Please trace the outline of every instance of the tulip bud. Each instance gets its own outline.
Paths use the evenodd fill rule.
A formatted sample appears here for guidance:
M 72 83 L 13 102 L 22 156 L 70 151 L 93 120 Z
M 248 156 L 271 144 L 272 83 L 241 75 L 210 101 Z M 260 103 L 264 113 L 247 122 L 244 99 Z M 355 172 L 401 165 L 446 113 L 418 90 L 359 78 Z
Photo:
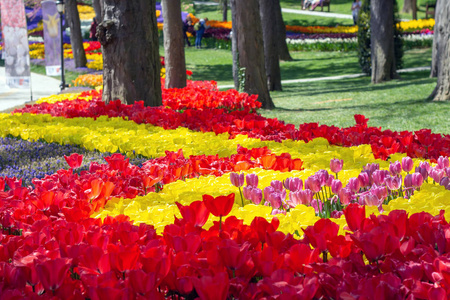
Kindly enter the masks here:
M 250 199 L 255 205 L 259 205 L 261 203 L 262 199 L 262 193 L 261 189 L 257 188 L 253 188 L 250 195 Z
M 377 170 L 379 170 L 379 164 L 375 163 L 370 164 L 369 162 L 368 164 L 366 164 L 363 168 L 363 170 L 367 172 L 370 175 Z
M 291 178 L 287 178 L 283 183 L 285 188 L 290 191 L 293 192 L 300 190 L 303 188 L 303 183 L 301 179 L 299 178 L 293 177 L 289 177 Z
M 409 157 L 403 157 L 402 160 L 402 167 L 403 171 L 408 172 L 410 172 L 413 168 L 414 164 L 412 159 Z
M 267 202 L 270 194 L 275 192 L 275 189 L 271 186 L 267 186 L 269 187 L 264 188 L 263 192 L 264 196 L 264 198 Z
M 246 179 L 247 185 L 254 187 L 257 187 L 258 185 L 258 179 L 259 181 L 258 175 L 257 175 L 253 173 L 251 174 L 246 175 Z
M 428 171 L 426 169 L 419 166 L 420 167 L 416 167 L 415 170 L 415 172 L 417 172 L 421 174 L 424 180 L 426 180 L 428 177 Z
M 446 167 L 445 172 L 448 177 L 450 177 L 450 167 L 448 168 L 447 169 Z
M 447 157 L 440 156 L 437 160 L 438 167 L 441 169 L 444 169 L 449 167 L 450 163 L 449 158 Z
M 426 169 L 429 174 L 431 170 L 431 168 L 430 164 L 426 161 L 425 162 L 421 162 L 419 163 L 419 167 L 424 168 Z
M 372 194 L 376 195 L 379 200 L 380 198 L 380 200 L 382 203 L 387 196 L 387 191 L 386 187 L 382 186 L 376 186 L 374 185 L 371 189 Z
M 237 187 L 242 187 L 244 184 L 244 179 L 245 181 L 244 174 L 242 173 L 240 174 L 232 172 L 231 174 L 230 172 L 230 179 L 232 184 Z
M 395 161 L 394 163 L 391 162 L 389 167 L 389 171 L 392 176 L 395 176 L 401 173 L 402 167 L 400 162 L 399 161 Z
M 355 177 L 351 178 L 350 179 L 348 183 L 347 186 L 353 193 L 359 192 L 360 186 L 360 180 L 357 178 L 353 178 Z
M 325 186 L 327 182 L 329 175 L 327 171 L 322 169 L 323 170 L 320 170 L 315 174 L 319 180 L 320 184 L 320 187 Z
M 284 184 L 280 181 L 278 180 L 274 180 L 271 182 L 271 186 L 278 192 L 280 192 L 284 190 L 283 185 Z
M 444 170 L 436 168 L 432 168 L 429 175 L 435 182 L 440 182 L 441 180 L 444 176 Z
M 450 184 L 450 180 L 449 177 L 443 177 L 439 183 L 440 185 L 445 187 Z
M 389 171 L 385 170 L 377 170 L 372 174 L 372 178 L 373 182 L 377 185 L 381 185 L 384 184 L 385 178 L 389 175 Z
M 250 200 L 251 200 L 251 195 L 253 188 L 252 186 L 246 186 L 244 187 L 243 188 L 243 195 L 245 199 Z
M 333 193 L 336 194 L 338 194 L 342 188 L 342 186 L 343 186 L 341 181 L 339 180 L 334 179 L 331 184 L 331 188 Z
M 338 173 L 342 170 L 343 166 L 343 160 L 335 159 L 331 159 L 330 164 L 330 168 L 333 173 Z
M 369 186 L 370 183 L 369 174 L 365 172 L 363 172 L 359 174 L 358 179 L 360 181 L 360 185 L 361 187 L 365 187 Z
M 323 205 L 321 201 L 317 199 L 313 199 L 311 203 L 311 206 L 315 209 L 315 213 L 317 214 L 322 211 L 323 211 Z M 319 209 L 320 206 L 320 211 Z
M 412 185 L 417 188 L 422 186 L 424 180 L 421 174 L 417 172 L 412 174 Z
M 276 209 L 280 208 L 282 205 L 282 195 L 279 193 L 275 192 L 270 194 L 267 200 L 268 200 L 273 208 Z
M 341 203 L 344 205 L 350 204 L 352 197 L 355 194 L 348 188 L 343 188 L 339 191 L 338 195 Z
M 408 188 L 413 186 L 412 181 L 412 176 L 413 175 L 409 174 L 405 176 L 404 183 L 405 187 L 409 187 Z
M 305 188 L 309 189 L 313 192 L 316 193 L 320 191 L 321 189 L 319 178 L 315 175 L 313 175 L 306 179 L 305 184 Z
M 335 180 L 334 176 L 330 174 L 329 175 L 327 181 L 325 185 L 328 187 L 331 187 L 333 180 Z

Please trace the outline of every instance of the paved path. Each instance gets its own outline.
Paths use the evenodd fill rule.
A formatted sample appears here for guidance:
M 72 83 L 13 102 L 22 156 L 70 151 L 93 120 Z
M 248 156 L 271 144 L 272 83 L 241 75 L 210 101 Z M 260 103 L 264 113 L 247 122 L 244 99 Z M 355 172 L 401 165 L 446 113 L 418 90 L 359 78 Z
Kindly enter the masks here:
M 301 5 L 299 0 L 299 9 L 282 8 L 282 12 L 287 13 L 299 14 L 315 16 L 322 17 L 338 18 L 347 19 L 352 19 L 352 15 L 350 14 L 342 14 L 327 12 L 317 11 L 321 9 L 317 6 L 316 11 L 303 10 L 301 9 Z M 194 1 L 194 4 L 197 5 L 214 6 L 218 6 L 218 2 L 204 1 Z
M 31 98 L 30 89 L 24 89 L 10 88 L 6 86 L 5 73 L 5 68 L 0 66 L 0 112 L 14 107 L 22 105 L 28 102 L 30 102 Z M 31 73 L 31 80 L 33 99 L 34 100 L 59 93 L 60 91 L 59 84 L 60 86 L 60 81 L 56 79 L 35 73 Z
M 335 80 L 346 79 L 362 77 L 367 76 L 367 75 L 363 73 L 359 73 L 357 74 L 342 75 L 336 76 L 323 77 L 315 78 L 295 79 L 293 80 L 283 80 L 282 83 L 284 85 L 288 84 L 301 83 L 320 81 Z M 420 71 L 431 70 L 431 68 L 429 67 L 419 67 L 417 68 L 410 68 L 398 70 L 398 73 L 403 73 Z M 217 87 L 220 89 L 230 89 L 234 88 L 234 85 L 222 85 Z

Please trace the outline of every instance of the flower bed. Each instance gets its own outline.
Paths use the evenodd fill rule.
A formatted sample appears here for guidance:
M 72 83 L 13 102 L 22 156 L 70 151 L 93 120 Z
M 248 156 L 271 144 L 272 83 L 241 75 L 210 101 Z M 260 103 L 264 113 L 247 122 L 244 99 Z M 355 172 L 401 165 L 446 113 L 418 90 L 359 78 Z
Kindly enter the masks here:
M 415 132 L 394 132 L 368 126 L 368 119 L 360 115 L 355 116 L 357 125 L 347 128 L 310 124 L 292 125 L 257 115 L 251 96 L 234 92 L 226 94 L 217 91 L 215 84 L 190 82 L 182 91 L 165 91 L 165 108 L 144 108 L 141 103 L 126 106 L 116 101 L 106 104 L 96 100 L 101 94 L 93 91 L 79 96 L 87 99 L 62 100 L 62 95 L 8 115 L 0 114 L 0 134 L 8 145 L 14 144 L 17 154 L 1 157 L 10 161 L 23 157 L 35 146 L 44 147 L 57 157 L 77 148 L 44 144 L 79 145 L 81 154 L 65 155 L 66 168 L 34 181 L 32 186 L 24 186 L 20 178 L 0 178 L 0 292 L 3 298 L 45 298 L 104 299 L 108 298 L 195 299 L 320 298 L 388 298 L 446 299 L 450 294 L 448 275 L 450 244 L 449 232 L 450 172 L 448 157 L 450 137 L 432 133 L 427 129 Z M 97 161 L 86 164 L 93 150 L 107 162 L 102 164 Z M 129 163 L 134 156 L 141 160 L 135 164 Z

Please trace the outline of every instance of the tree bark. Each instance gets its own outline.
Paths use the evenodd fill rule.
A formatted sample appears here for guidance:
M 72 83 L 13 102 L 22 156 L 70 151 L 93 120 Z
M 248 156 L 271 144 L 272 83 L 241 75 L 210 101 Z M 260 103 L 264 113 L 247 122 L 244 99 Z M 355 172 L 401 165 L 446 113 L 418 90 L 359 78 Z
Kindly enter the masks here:
M 372 83 L 378 83 L 391 80 L 397 77 L 395 64 L 394 35 L 393 1 L 391 0 L 378 0 L 371 2 L 371 49 L 372 71 Z
M 436 22 L 434 30 L 435 38 L 433 46 L 432 76 L 434 71 L 437 78 L 437 85 L 430 97 L 435 101 L 446 101 L 450 100 L 450 2 L 441 0 L 437 2 L 435 17 Z
M 230 0 L 232 17 L 232 34 L 231 38 L 232 42 L 232 48 L 233 66 L 232 70 L 233 74 L 234 84 L 236 90 L 240 90 L 239 75 L 239 65 L 238 42 L 238 34 L 236 16 L 236 1 L 238 0 Z
M 227 21 L 228 7 L 228 1 L 226 0 L 222 0 L 222 7 L 223 17 L 223 21 L 225 22 Z
M 289 52 L 286 40 L 286 26 L 283 19 L 282 14 L 280 2 L 280 0 L 272 0 L 274 3 L 274 11 L 273 11 L 275 19 L 276 25 L 277 30 L 276 33 L 278 40 L 278 44 L 277 48 L 279 57 L 280 60 L 287 61 L 292 61 L 292 58 Z
M 165 60 L 165 88 L 182 88 L 186 86 L 186 68 L 184 47 L 183 26 L 181 15 L 181 4 L 180 0 L 162 0 L 162 7 L 164 22 L 163 30 L 164 38 Z
M 87 61 L 85 51 L 83 45 L 83 41 L 82 37 L 80 20 L 76 0 L 66 0 L 66 19 L 69 25 L 70 29 L 70 35 L 71 45 L 75 63 L 75 67 L 79 68 L 80 67 L 86 67 Z
M 97 32 L 99 40 L 103 47 L 104 68 L 103 73 L 103 101 L 108 102 L 119 98 L 123 103 L 132 104 L 136 101 L 144 100 L 144 106 L 162 106 L 160 75 L 160 63 L 158 35 L 156 17 L 155 0 L 135 0 L 131 1 L 115 0 L 103 0 L 103 21 L 99 24 Z
M 276 0 L 260 0 L 260 13 L 262 26 L 264 45 L 265 69 L 266 69 L 267 83 L 269 91 L 273 91 L 275 90 L 282 91 L 281 76 L 278 51 L 277 44 L 278 39 L 277 36 L 277 29 L 271 21 L 273 17 L 273 13 L 276 8 L 275 4 Z
M 412 4 L 413 0 L 404 0 L 404 5 L 402 11 L 404 13 L 411 13 L 412 11 Z
M 92 0 L 93 7 L 95 12 L 97 21 L 98 23 L 101 22 L 102 18 L 102 14 L 101 1 L 99 0 Z
M 258 0 L 252 0 L 240 1 L 236 1 L 236 18 L 238 37 L 238 42 L 239 62 L 240 68 L 244 68 L 245 76 L 244 91 L 250 94 L 258 94 L 258 101 L 262 103 L 262 107 L 266 109 L 273 109 L 274 105 L 270 96 L 267 86 L 267 79 L 265 71 L 264 52 L 262 29 L 261 25 L 260 12 Z

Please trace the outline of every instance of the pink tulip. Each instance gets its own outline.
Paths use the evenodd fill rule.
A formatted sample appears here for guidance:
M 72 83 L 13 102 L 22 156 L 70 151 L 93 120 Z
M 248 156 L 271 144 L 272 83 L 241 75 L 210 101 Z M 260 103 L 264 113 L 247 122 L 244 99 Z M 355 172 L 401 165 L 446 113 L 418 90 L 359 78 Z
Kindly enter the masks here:
M 334 176 L 330 174 L 329 175 L 327 181 L 325 185 L 328 187 L 331 187 L 332 185 L 333 180 L 335 180 Z
M 428 173 L 431 171 L 431 167 L 429 163 L 425 161 L 426 162 L 421 162 L 419 163 L 419 167 L 424 168 L 426 169 Z
M 407 175 L 406 175 L 404 179 L 404 183 L 405 187 L 409 187 L 408 188 L 413 186 L 412 180 L 412 176 L 413 175 L 409 174 Z
M 341 181 L 336 179 L 335 178 L 332 182 L 331 187 L 331 189 L 334 194 L 338 194 L 342 188 L 342 186 L 343 186 Z
M 413 160 L 409 157 L 403 157 L 402 160 L 402 167 L 403 171 L 407 172 L 407 173 L 411 171 L 412 170 L 414 165 Z
M 374 182 L 376 185 L 380 185 L 384 184 L 385 178 L 389 175 L 389 171 L 385 170 L 376 170 L 372 175 L 373 184 Z
M 430 177 L 436 182 L 440 182 L 441 180 L 444 176 L 444 170 L 436 168 L 432 168 L 429 174 Z
M 327 171 L 322 169 L 322 170 L 317 171 L 315 175 L 318 178 L 320 183 L 320 187 L 325 186 L 328 180 L 329 176 L 328 172 Z
M 420 167 L 416 167 L 415 170 L 415 172 L 420 173 L 425 181 L 428 177 L 428 172 L 426 168 L 423 168 L 419 166 Z
M 311 203 L 311 206 L 315 209 L 315 213 L 318 214 L 318 213 L 323 211 L 323 205 L 321 201 L 317 199 L 313 199 Z
M 444 169 L 449 167 L 450 166 L 450 162 L 448 157 L 446 157 L 440 156 L 437 160 L 438 167 L 441 169 Z
M 366 164 L 363 168 L 363 170 L 367 172 L 370 175 L 377 170 L 379 170 L 379 164 L 375 163 L 371 163 Z
M 368 192 L 368 193 L 361 195 L 362 201 L 363 201 L 365 205 L 372 206 L 377 206 L 377 207 L 382 204 L 382 202 L 376 195 L 371 192 Z
M 262 199 L 262 193 L 261 189 L 257 188 L 253 188 L 250 194 L 250 199 L 255 205 L 259 205 L 261 203 Z
M 244 187 L 243 188 L 243 195 L 245 199 L 250 200 L 251 200 L 251 195 L 253 188 L 252 186 L 246 186 Z
M 291 178 L 287 178 L 283 183 L 285 188 L 290 191 L 293 192 L 300 190 L 303 188 L 303 183 L 301 179 L 299 178 L 293 177 L 289 177 Z
M 445 169 L 445 172 L 448 177 L 450 177 L 450 167 L 449 167 Z
M 278 180 L 274 180 L 271 182 L 271 186 L 278 192 L 280 192 L 284 190 L 283 185 L 284 184 L 280 181 Z
M 350 179 L 348 183 L 347 186 L 353 193 L 359 192 L 360 186 L 360 180 L 357 178 L 353 178 L 355 177 L 351 178 Z
M 338 194 L 341 204 L 346 205 L 350 204 L 352 199 L 352 196 L 355 194 L 348 188 L 342 188 L 339 192 Z
M 395 176 L 400 174 L 402 170 L 402 167 L 400 162 L 399 161 L 395 161 L 394 163 L 391 162 L 389 167 L 389 171 L 392 176 Z
M 424 181 L 424 180 L 423 176 L 419 173 L 417 172 L 412 174 L 412 184 L 413 186 L 418 188 L 421 187 Z
M 381 202 L 383 202 L 385 198 L 386 198 L 388 193 L 386 187 L 382 186 L 374 186 L 376 185 L 372 186 L 371 190 L 370 190 L 372 194 L 376 195 L 378 199 L 380 199 Z
M 230 172 L 230 179 L 232 184 L 237 187 L 242 187 L 244 184 L 244 179 L 245 181 L 244 174 L 242 173 L 240 174 L 232 172 L 231 174 Z
M 320 191 L 321 189 L 320 181 L 318 177 L 315 175 L 313 175 L 306 179 L 305 184 L 305 188 L 309 189 L 313 192 L 316 193 Z
M 330 168 L 332 172 L 337 174 L 338 173 L 342 170 L 343 166 L 343 160 L 335 159 L 331 159 L 330 164 Z
M 247 185 L 254 187 L 256 187 L 258 186 L 258 182 L 259 180 L 258 175 L 257 175 L 253 173 L 251 174 L 246 175 L 246 181 Z
M 269 194 L 268 201 L 269 201 L 271 206 L 275 209 L 279 209 L 282 205 L 283 199 L 284 201 L 282 194 L 277 192 L 276 192 Z
M 392 177 L 388 177 L 385 179 L 385 183 L 389 190 L 393 191 L 396 190 L 400 189 L 402 183 L 402 179 L 401 175 L 399 176 Z
M 365 172 L 363 172 L 359 174 L 358 179 L 360 183 L 360 186 L 363 188 L 369 186 L 370 184 L 369 174 Z
M 264 188 L 263 192 L 264 198 L 267 202 L 268 201 L 269 195 L 275 192 L 276 192 L 274 188 L 271 186 L 267 186 L 269 187 Z

